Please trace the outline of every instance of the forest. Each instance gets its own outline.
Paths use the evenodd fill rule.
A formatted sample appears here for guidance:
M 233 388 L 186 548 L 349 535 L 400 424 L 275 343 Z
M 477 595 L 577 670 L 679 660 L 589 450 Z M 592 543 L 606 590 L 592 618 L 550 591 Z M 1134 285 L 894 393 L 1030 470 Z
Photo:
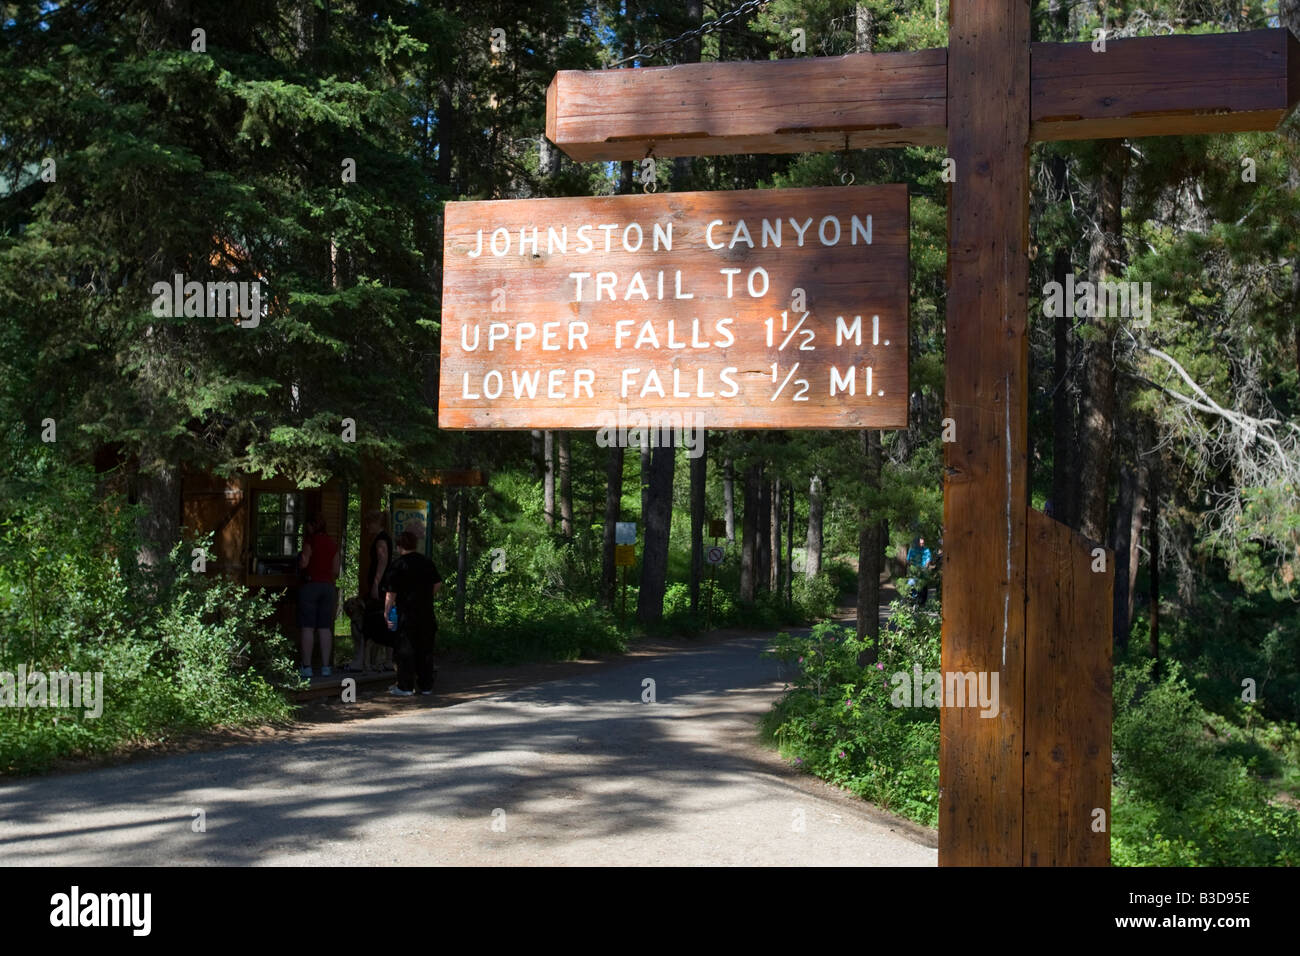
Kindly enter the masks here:
M 942 582 L 947 179 L 942 147 L 672 159 L 644 162 L 574 163 L 544 137 L 547 87 L 556 71 L 930 49 L 948 44 L 948 0 L 769 0 L 694 36 L 740 3 L 691 0 L 417 2 L 324 0 L 6 2 L 0 33 L 0 668 L 103 670 L 118 687 L 96 721 L 0 711 L 0 772 L 33 772 L 64 755 L 96 752 L 196 728 L 287 719 L 292 647 L 266 620 L 274 595 L 192 570 L 181 499 L 185 474 L 281 476 L 306 489 L 341 480 L 350 500 L 345 571 L 355 581 L 362 477 L 378 463 L 396 492 L 435 469 L 481 469 L 487 485 L 431 491 L 434 556 L 450 585 L 439 605 L 441 654 L 504 664 L 620 651 L 644 634 L 689 639 L 715 627 L 813 632 L 776 639 L 792 687 L 763 725 L 790 761 L 925 825 L 937 822 L 938 716 L 889 708 L 878 673 L 938 666 Z M 1033 146 L 1030 285 L 1030 504 L 1114 553 L 1115 767 L 1114 862 L 1133 866 L 1300 863 L 1300 126 L 1290 118 L 1278 132 L 1044 143 Z M 700 447 L 620 447 L 593 432 L 440 430 L 438 408 L 444 205 L 455 201 L 906 183 L 911 197 L 908 427 L 896 430 L 707 430 Z M 1298 0 L 1033 0 L 1034 39 L 1069 41 L 1300 27 Z M 204 280 L 263 279 L 269 292 L 255 328 L 158 312 L 154 286 L 181 272 Z M 636 566 L 616 565 L 617 523 L 637 523 Z M 922 538 L 937 559 L 921 574 L 908 553 Z M 1108 286 L 1119 308 L 1092 307 Z M 923 606 L 907 581 L 929 585 Z

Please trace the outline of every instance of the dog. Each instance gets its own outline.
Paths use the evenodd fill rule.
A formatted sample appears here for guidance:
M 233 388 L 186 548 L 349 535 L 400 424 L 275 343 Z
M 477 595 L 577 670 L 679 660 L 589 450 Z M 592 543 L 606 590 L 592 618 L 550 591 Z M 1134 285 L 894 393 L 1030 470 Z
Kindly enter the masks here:
M 387 671 L 391 669 L 393 653 L 393 649 L 371 641 L 367 645 L 364 665 L 366 671 Z M 343 602 L 343 609 L 351 623 L 351 631 L 355 639 L 365 634 L 365 601 L 359 596 L 355 596 Z

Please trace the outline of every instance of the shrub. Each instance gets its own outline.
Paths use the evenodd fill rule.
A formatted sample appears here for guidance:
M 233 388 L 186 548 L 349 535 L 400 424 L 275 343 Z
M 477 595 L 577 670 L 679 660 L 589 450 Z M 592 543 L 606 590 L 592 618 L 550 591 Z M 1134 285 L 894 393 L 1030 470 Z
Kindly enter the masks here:
M 829 624 L 817 624 L 806 638 L 780 634 L 771 653 L 779 660 L 792 688 L 764 719 L 763 732 L 777 743 L 782 753 L 801 767 L 884 807 L 931 826 L 938 821 L 938 711 L 919 708 L 897 708 L 891 702 L 891 676 L 897 672 L 910 673 L 914 663 L 926 670 L 938 668 L 938 620 L 895 603 L 888 628 L 882 636 L 878 662 L 864 666 L 858 663 L 873 650 L 850 629 Z
M 133 740 L 154 739 L 220 724 L 258 723 L 287 717 L 290 707 L 267 680 L 289 674 L 288 646 L 265 625 L 272 598 L 215 576 L 190 572 L 189 544 L 176 546 L 164 567 L 143 571 L 136 563 L 135 512 L 117 498 L 99 498 L 92 473 L 42 463 L 37 455 L 31 467 L 35 480 L 22 496 L 23 508 L 0 519 L 0 671 L 102 673 L 102 714 L 91 718 L 84 708 L 0 708 L 0 771 L 37 771 L 61 756 L 109 751 Z
M 825 619 L 833 616 L 838 607 L 839 592 L 835 581 L 829 572 L 824 571 L 811 579 L 802 574 L 796 574 L 792 582 L 793 599 L 800 616 L 807 620 Z
M 1238 744 L 1231 743 L 1232 730 L 1224 730 L 1224 739 L 1214 737 L 1209 714 L 1198 704 L 1175 661 L 1162 681 L 1155 682 L 1150 661 L 1116 668 L 1114 741 L 1116 773 L 1113 813 L 1112 852 L 1116 864 L 1181 866 L 1296 865 L 1300 860 L 1300 811 L 1274 800 L 1271 788 L 1253 775 Z

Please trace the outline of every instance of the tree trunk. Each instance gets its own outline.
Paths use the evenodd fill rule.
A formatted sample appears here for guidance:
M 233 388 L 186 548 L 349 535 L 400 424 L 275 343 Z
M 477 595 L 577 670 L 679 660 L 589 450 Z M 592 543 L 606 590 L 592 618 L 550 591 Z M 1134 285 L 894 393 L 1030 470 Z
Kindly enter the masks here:
M 457 576 L 455 596 L 455 621 L 462 626 L 465 622 L 466 584 L 468 563 L 467 550 L 469 527 L 469 510 L 468 503 L 465 499 L 466 491 L 462 488 L 458 494 L 458 519 L 457 542 Z
M 1140 538 L 1144 520 L 1143 516 L 1146 504 L 1146 483 L 1147 473 L 1145 465 L 1139 464 L 1138 471 L 1137 491 L 1132 510 L 1129 537 L 1129 559 L 1127 572 L 1127 600 L 1125 624 L 1126 643 L 1134 619 L 1137 578 L 1140 565 Z
M 453 536 L 458 533 L 459 523 L 459 516 L 461 504 L 461 489 L 457 489 L 449 494 L 446 522 L 446 527 L 452 531 Z M 393 516 L 389 515 L 390 520 Z
M 1108 525 L 1109 477 L 1112 454 L 1115 395 L 1114 343 L 1119 322 L 1114 316 L 1094 316 L 1085 320 L 1097 333 L 1086 347 L 1087 361 L 1084 366 L 1083 411 L 1078 444 L 1079 466 L 1078 531 L 1096 543 L 1105 540 Z M 1122 196 L 1128 152 L 1123 141 L 1107 141 L 1101 148 L 1104 152 L 1103 166 L 1098 185 L 1100 231 L 1093 241 L 1090 253 L 1090 271 L 1094 284 L 1117 276 L 1122 255 Z
M 859 528 L 857 634 L 860 640 L 870 638 L 873 647 L 867 663 L 874 662 L 878 655 L 876 647 L 879 637 L 880 578 L 883 567 L 884 522 L 875 518 L 864 507 L 859 516 Z M 883 458 L 880 431 L 867 430 L 862 433 L 866 458 L 865 479 L 867 488 L 879 490 Z
M 544 439 L 542 431 L 534 429 L 530 431 L 531 445 L 531 455 L 534 477 L 540 480 L 544 474 Z
M 436 180 L 439 185 L 450 188 L 452 177 L 453 133 L 454 111 L 449 80 L 445 79 L 439 83 L 437 119 L 438 155 L 436 169 Z
M 604 524 L 602 543 L 602 562 L 601 595 L 602 603 L 608 608 L 612 608 L 617 587 L 617 568 L 615 564 L 615 541 L 616 525 L 620 518 L 625 450 L 621 447 L 610 447 L 607 461 Z
M 786 598 L 787 606 L 793 607 L 793 543 L 795 520 L 795 500 L 793 483 L 789 483 L 787 487 L 787 499 L 786 512 L 787 516 L 786 553 L 786 566 L 787 572 L 785 580 Z
M 692 615 L 698 614 L 699 608 L 701 583 L 704 567 L 704 536 L 706 517 L 707 431 L 701 433 L 701 447 L 697 448 L 698 457 L 690 459 L 691 523 L 691 544 L 692 552 L 690 590 L 690 605 Z
M 734 500 L 735 478 L 734 464 L 732 459 L 728 458 L 724 463 L 723 483 L 724 497 L 726 538 L 728 544 L 734 544 L 735 538 L 735 515 Z
M 558 446 L 561 526 L 563 536 L 567 539 L 573 538 L 573 509 L 571 479 L 571 448 L 569 431 L 560 431 L 558 438 Z
M 1156 680 L 1160 679 L 1160 660 L 1159 643 L 1160 625 L 1159 614 L 1160 592 L 1160 540 L 1159 517 L 1159 493 L 1158 468 L 1152 467 L 1150 473 L 1150 507 L 1151 511 L 1149 531 L 1150 537 L 1150 618 L 1149 653 L 1155 663 L 1153 673 Z
M 755 603 L 757 573 L 758 527 L 760 468 L 759 464 L 751 464 L 744 473 L 740 589 L 740 602 L 751 606 Z
M 643 444 L 640 449 L 640 474 L 641 496 L 641 519 L 644 523 L 649 509 L 649 485 L 651 469 L 651 450 L 647 444 Z
M 673 161 L 672 182 L 674 191 L 683 191 L 692 188 L 691 177 L 693 162 L 691 157 L 676 157 Z M 698 63 L 701 59 L 701 38 L 697 36 L 682 41 L 676 61 L 680 63 Z M 686 0 L 685 5 L 686 19 L 692 28 L 698 27 L 702 21 L 703 11 L 703 0 Z
M 1131 602 L 1129 591 L 1131 550 L 1130 536 L 1134 523 L 1134 508 L 1138 491 L 1138 473 L 1136 467 L 1126 464 L 1120 468 L 1118 495 L 1110 544 L 1115 556 L 1113 607 L 1113 635 L 1115 647 L 1121 650 L 1127 647 L 1129 636 L 1129 610 Z
M 855 53 L 872 52 L 873 42 L 873 14 L 871 9 L 860 3 L 855 5 Z
M 770 500 L 771 516 L 771 527 L 770 532 L 771 548 L 770 589 L 779 596 L 782 592 L 782 570 L 781 566 L 782 544 L 782 484 L 780 478 L 775 478 L 772 483 Z
M 553 531 L 555 524 L 555 480 L 554 457 L 554 432 L 547 429 L 544 433 L 543 448 L 543 467 L 544 513 L 544 519 L 548 529 Z
M 823 543 L 823 513 L 822 482 L 819 476 L 813 475 L 810 482 L 808 505 L 809 509 L 806 544 L 806 578 L 813 579 L 820 573 Z
M 649 493 L 648 507 L 645 513 L 645 535 L 637 613 L 638 619 L 644 623 L 662 619 L 667 569 L 672 509 L 673 480 L 676 452 L 673 446 L 654 448 L 647 488 Z
M 137 530 L 140 537 L 140 546 L 137 556 L 138 563 L 144 568 L 161 568 L 167 564 L 171 548 L 181 537 L 181 513 L 182 509 L 180 469 L 169 461 L 158 461 L 151 466 L 149 471 L 138 472 L 136 478 L 138 501 L 144 510 L 137 520 Z
M 772 554 L 771 529 L 771 483 L 764 479 L 760 470 L 759 495 L 757 505 L 757 535 L 755 573 L 757 590 L 770 591 L 770 581 Z

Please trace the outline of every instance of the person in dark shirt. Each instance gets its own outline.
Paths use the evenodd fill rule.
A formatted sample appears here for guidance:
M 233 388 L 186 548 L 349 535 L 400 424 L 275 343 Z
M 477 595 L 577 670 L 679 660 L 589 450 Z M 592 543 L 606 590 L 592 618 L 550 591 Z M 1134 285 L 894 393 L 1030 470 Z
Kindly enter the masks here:
M 392 539 L 385 530 L 387 514 L 382 511 L 371 511 L 366 515 L 365 526 L 367 533 L 372 536 L 366 568 L 364 589 L 361 595 L 364 602 L 363 628 L 360 634 L 354 635 L 355 651 L 353 660 L 346 670 L 354 672 L 366 671 L 366 645 L 370 643 L 391 649 L 394 637 L 387 627 L 384 618 L 384 592 L 382 587 L 393 553 Z
M 442 587 L 442 578 L 431 560 L 417 551 L 418 542 L 414 534 L 405 530 L 396 541 L 398 556 L 392 561 L 385 580 L 385 616 L 395 609 L 395 656 L 397 667 L 397 683 L 389 689 L 396 696 L 413 696 L 417 684 L 421 695 L 431 695 L 434 681 L 433 653 L 437 624 L 432 601 Z

